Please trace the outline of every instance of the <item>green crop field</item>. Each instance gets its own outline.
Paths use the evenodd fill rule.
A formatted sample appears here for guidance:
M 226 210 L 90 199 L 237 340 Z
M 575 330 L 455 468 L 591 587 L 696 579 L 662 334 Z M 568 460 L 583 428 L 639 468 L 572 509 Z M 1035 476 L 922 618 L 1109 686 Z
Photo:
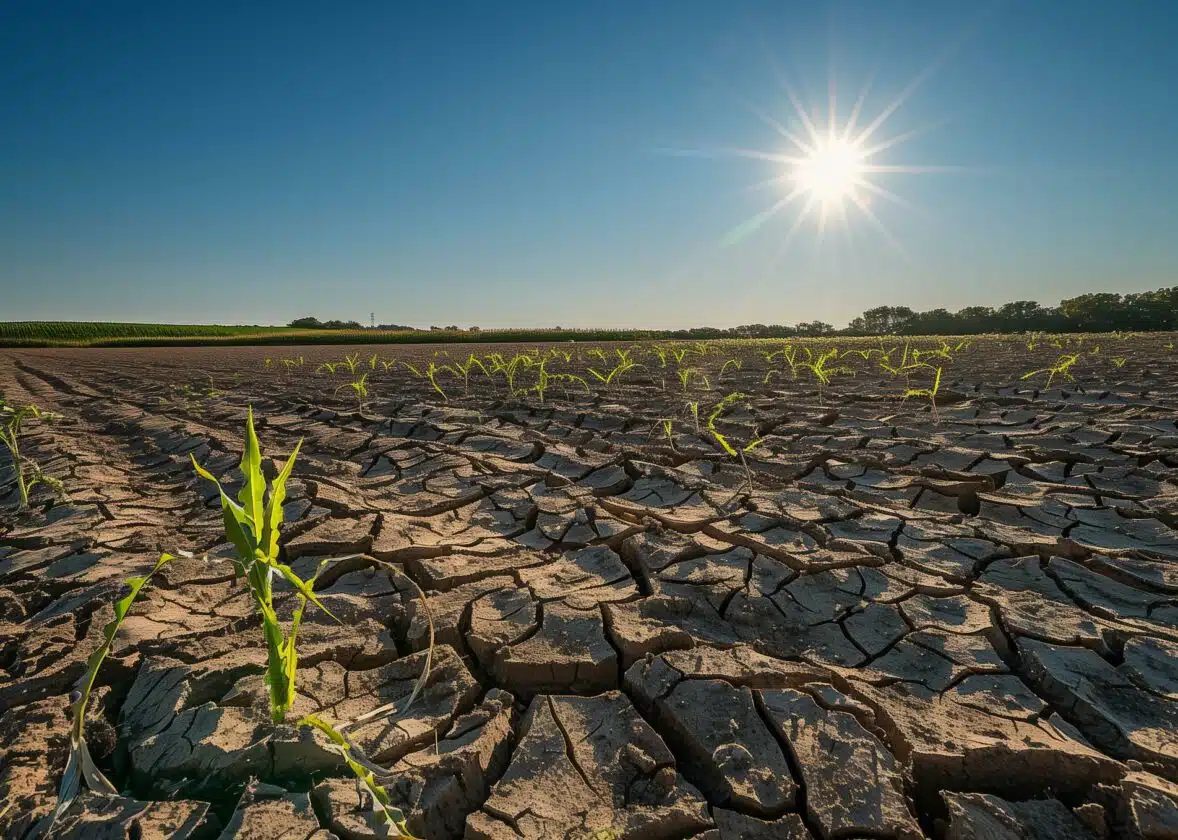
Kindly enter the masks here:
M 157 324 L 116 323 L 112 322 L 20 321 L 16 322 L 0 322 L 0 347 L 115 346 L 275 345 L 280 344 L 385 344 L 479 342 L 625 341 L 670 338 L 673 334 L 667 331 L 610 329 L 580 330 L 545 329 L 457 330 L 306 329 L 286 327 Z

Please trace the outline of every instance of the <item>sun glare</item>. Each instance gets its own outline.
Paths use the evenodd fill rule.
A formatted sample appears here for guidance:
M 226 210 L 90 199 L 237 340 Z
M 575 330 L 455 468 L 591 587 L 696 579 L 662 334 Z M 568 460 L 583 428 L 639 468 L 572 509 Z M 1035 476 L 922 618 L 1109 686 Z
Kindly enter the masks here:
M 833 80 L 829 85 L 829 95 L 824 114 L 806 107 L 778 71 L 778 78 L 795 115 L 791 126 L 745 99 L 740 102 L 775 132 L 780 142 L 777 149 L 727 148 L 719 151 L 772 164 L 776 173 L 753 188 L 771 188 L 779 194 L 771 206 L 740 223 L 723 238 L 726 246 L 742 241 L 791 206 L 798 209 L 778 249 L 782 256 L 803 224 L 809 219 L 815 220 L 819 242 L 823 241 L 828 224 L 832 219 L 845 227 L 850 224 L 851 211 L 856 209 L 901 256 L 908 256 L 873 208 L 877 198 L 914 210 L 913 206 L 880 183 L 886 177 L 900 174 L 957 171 L 954 167 L 884 163 L 881 158 L 905 142 L 925 132 L 931 125 L 882 138 L 882 127 L 935 68 L 931 64 L 873 119 L 862 118 L 871 83 L 866 84 L 844 118 L 838 111 Z
M 865 156 L 856 145 L 839 137 L 828 136 L 820 142 L 815 144 L 811 152 L 792 166 L 791 175 L 794 183 L 824 204 L 833 205 L 855 196 L 862 185 L 865 166 Z

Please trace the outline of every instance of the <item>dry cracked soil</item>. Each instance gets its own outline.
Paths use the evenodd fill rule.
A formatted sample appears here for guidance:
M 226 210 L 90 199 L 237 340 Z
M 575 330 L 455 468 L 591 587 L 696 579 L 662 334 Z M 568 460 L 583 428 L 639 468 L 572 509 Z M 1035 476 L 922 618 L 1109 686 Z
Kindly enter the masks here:
M 0 829 L 8 839 L 39 836 L 54 805 L 68 746 L 68 698 L 128 576 L 145 572 L 161 551 L 192 553 L 166 568 L 135 605 L 100 676 L 87 730 L 92 752 L 122 794 L 83 794 L 52 827 L 53 838 L 358 840 L 375 836 L 364 794 L 318 734 L 267 722 L 262 678 L 265 650 L 248 592 L 234 579 L 213 487 L 194 476 L 190 456 L 233 484 L 248 404 L 253 403 L 264 453 L 280 462 L 304 438 L 284 507 L 283 554 L 304 575 L 334 556 L 316 587 L 340 624 L 311 609 L 301 635 L 299 697 L 290 719 L 307 712 L 346 722 L 408 695 L 429 659 L 424 694 L 405 716 L 360 725 L 353 734 L 416 835 L 431 840 L 736 840 L 874 838 L 970 840 L 1178 839 L 1178 373 L 1172 336 L 1146 336 L 1105 342 L 1052 384 L 1018 377 L 1060 354 L 1017 338 L 977 340 L 947 362 L 935 417 L 926 399 L 900 400 L 904 384 L 861 360 L 824 388 L 810 377 L 764 376 L 776 362 L 750 347 L 701 352 L 688 388 L 650 353 L 616 381 L 510 396 L 500 377 L 444 375 L 444 398 L 405 366 L 464 359 L 469 348 L 379 348 L 361 409 L 345 375 L 316 369 L 348 348 L 262 348 L 0 351 L 0 388 L 11 403 L 34 402 L 62 419 L 28 427 L 23 451 L 66 484 L 67 502 L 38 489 L 29 510 L 0 520 Z M 762 441 L 746 457 L 754 481 L 683 408 L 696 399 L 701 417 L 728 391 L 745 392 L 718 425 L 730 442 Z M 427 617 L 405 575 L 424 589 L 437 634 L 431 657 Z M 0 503 L 16 502 L 7 477 Z

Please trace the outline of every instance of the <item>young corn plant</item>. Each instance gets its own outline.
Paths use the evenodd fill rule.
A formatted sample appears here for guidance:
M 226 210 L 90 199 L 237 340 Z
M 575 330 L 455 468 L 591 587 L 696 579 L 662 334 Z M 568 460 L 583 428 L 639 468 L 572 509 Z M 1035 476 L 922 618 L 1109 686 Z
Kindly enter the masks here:
M 689 367 L 685 368 L 680 367 L 677 371 L 677 375 L 680 381 L 683 393 L 687 392 L 690 383 L 693 378 L 702 381 L 704 386 L 705 390 L 710 390 L 711 386 L 707 376 L 696 368 Z
M 316 369 L 316 373 L 325 372 L 334 375 L 340 363 L 324 362 Z
M 699 401 L 690 401 L 685 404 L 685 411 L 690 414 L 693 420 L 696 437 L 701 435 L 701 431 L 699 415 Z
M 347 367 L 349 374 L 354 375 L 359 366 L 360 358 L 359 353 L 347 355 L 342 363 Z
M 477 368 L 483 372 L 484 376 L 489 378 L 490 374 L 481 360 L 471 353 L 465 362 L 455 362 L 453 366 L 462 376 L 464 385 L 464 390 L 469 394 L 470 386 L 469 379 L 470 373 L 473 368 Z
M 1060 376 L 1069 381 L 1074 381 L 1074 377 L 1070 373 L 1070 368 L 1079 360 L 1079 354 L 1065 354 L 1058 357 L 1056 361 L 1052 366 L 1041 369 L 1033 370 L 1021 376 L 1019 380 L 1024 381 L 1045 373 L 1049 375 L 1044 387 L 1050 388 L 1055 377 Z
M 665 438 L 670 449 L 678 455 L 679 451 L 675 445 L 672 418 L 659 418 L 654 421 L 648 434 L 648 439 L 654 435 L 656 430 L 661 428 L 662 434 Z
M 457 377 L 458 373 L 451 365 L 439 365 L 435 362 L 431 360 L 425 372 L 426 377 L 435 391 L 442 397 L 444 401 L 448 402 L 448 396 L 438 383 L 437 378 L 438 373 L 448 372 Z
M 587 368 L 587 372 L 607 387 L 616 379 L 620 379 L 620 377 L 630 370 L 638 366 L 627 358 L 623 357 L 616 366 L 607 372 L 602 372 L 592 368 Z
M 261 619 L 267 650 L 267 666 L 264 679 L 269 691 L 271 718 L 276 723 L 282 723 L 295 699 L 297 666 L 296 637 L 308 602 L 312 603 L 334 620 L 338 621 L 313 591 L 313 584 L 327 562 L 322 563 L 312 578 L 305 580 L 279 559 L 279 526 L 283 519 L 282 505 L 286 495 L 286 485 L 302 444 L 301 439 L 268 490 L 261 467 L 262 456 L 255 430 L 252 406 L 247 417 L 245 446 L 240 464 L 244 482 L 235 502 L 216 478 L 191 458 L 197 474 L 215 484 L 219 492 L 226 535 L 236 550 L 233 566 L 237 577 L 245 579 Z M 282 577 L 295 588 L 298 602 L 292 617 L 289 631 L 284 631 L 275 609 L 273 587 L 275 575 Z
M 116 788 L 94 763 L 85 739 L 85 727 L 86 711 L 99 670 L 110 652 L 116 635 L 141 591 L 164 566 L 175 558 L 167 553 L 161 555 L 150 571 L 142 577 L 132 577 L 124 582 L 130 590 L 113 605 L 114 618 L 103 627 L 103 641 L 87 660 L 87 668 L 71 694 L 71 722 L 68 760 L 59 788 L 57 805 L 48 819 L 45 834 L 60 815 L 65 812 L 84 787 L 96 793 L 117 794 Z
M 923 367 L 934 371 L 934 379 L 931 387 L 914 389 L 910 387 L 905 391 L 901 401 L 901 406 L 909 397 L 927 397 L 930 402 L 935 421 L 939 423 L 939 416 L 936 404 L 936 396 L 939 391 L 942 375 L 942 368 L 925 363 L 920 363 L 911 367 Z
M 0 394 L 0 443 L 8 452 L 18 494 L 17 511 L 27 508 L 31 490 L 39 483 L 49 487 L 60 499 L 65 497 L 64 485 L 56 478 L 46 475 L 37 463 L 22 455 L 20 448 L 20 439 L 25 421 L 31 419 L 52 422 L 59 419 L 59 415 L 41 410 L 35 405 L 13 406 L 6 403 L 2 394 Z
M 358 411 L 363 415 L 364 401 L 369 395 L 369 391 L 367 381 L 369 373 L 365 372 L 359 378 L 352 382 L 346 383 L 338 387 L 335 392 L 337 394 L 341 390 L 345 388 L 351 388 L 356 396 L 358 405 Z
M 733 369 L 739 371 L 742 369 L 742 361 L 738 358 L 732 358 L 725 361 L 721 368 L 719 375 L 721 377 L 727 373 L 729 369 Z
M 839 353 L 838 348 L 833 348 L 818 356 L 816 360 L 797 363 L 797 367 L 809 369 L 819 384 L 819 395 L 821 399 L 824 389 L 836 374 L 854 374 L 853 370 L 845 366 L 828 366 L 828 362 L 837 360 Z
M 547 359 L 543 359 L 538 366 L 538 376 L 537 383 L 528 390 L 533 391 L 538 395 L 539 402 L 544 403 L 545 393 L 554 382 L 567 383 L 568 386 L 579 384 L 584 388 L 587 394 L 593 393 L 588 383 L 584 378 L 570 373 L 560 373 L 550 374 L 547 370 Z
M 717 402 L 708 416 L 706 422 L 706 427 L 708 431 L 727 454 L 739 459 L 745 472 L 746 483 L 738 488 L 733 498 L 740 494 L 746 485 L 751 493 L 753 489 L 753 475 L 744 455 L 763 443 L 763 438 L 758 438 L 742 447 L 735 446 L 726 435 L 722 434 L 715 424 L 729 407 L 741 400 L 746 399 L 747 395 L 738 392 L 734 392 L 727 395 Z

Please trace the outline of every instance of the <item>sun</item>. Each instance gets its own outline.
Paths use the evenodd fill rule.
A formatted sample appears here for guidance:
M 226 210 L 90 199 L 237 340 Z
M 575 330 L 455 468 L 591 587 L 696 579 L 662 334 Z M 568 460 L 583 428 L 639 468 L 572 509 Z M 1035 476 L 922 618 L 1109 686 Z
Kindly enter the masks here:
M 841 205 L 845 200 L 857 198 L 863 186 L 865 176 L 868 170 L 867 158 L 860 147 L 844 138 L 836 136 L 828 136 L 811 146 L 810 152 L 791 165 L 791 180 L 796 186 L 827 206 Z
M 840 113 L 832 80 L 825 109 L 807 107 L 779 74 L 795 118 L 787 123 L 747 100 L 738 100 L 777 135 L 776 149 L 725 148 L 704 156 L 734 155 L 772 164 L 774 175 L 754 185 L 753 189 L 769 188 L 779 195 L 770 206 L 734 227 L 723 239 L 724 246 L 736 245 L 763 227 L 771 219 L 790 208 L 797 211 L 779 246 L 778 258 L 783 255 L 806 220 L 815 221 L 820 244 L 832 220 L 847 229 L 855 210 L 904 258 L 908 257 L 903 247 L 881 219 L 875 208 L 878 198 L 913 211 L 915 207 L 880 183 L 900 174 L 961 171 L 959 167 L 892 163 L 884 160 L 896 147 L 928 131 L 935 123 L 886 137 L 881 129 L 931 72 L 931 68 L 916 78 L 872 119 L 865 118 L 864 110 L 871 85 L 869 80 L 848 112 Z

